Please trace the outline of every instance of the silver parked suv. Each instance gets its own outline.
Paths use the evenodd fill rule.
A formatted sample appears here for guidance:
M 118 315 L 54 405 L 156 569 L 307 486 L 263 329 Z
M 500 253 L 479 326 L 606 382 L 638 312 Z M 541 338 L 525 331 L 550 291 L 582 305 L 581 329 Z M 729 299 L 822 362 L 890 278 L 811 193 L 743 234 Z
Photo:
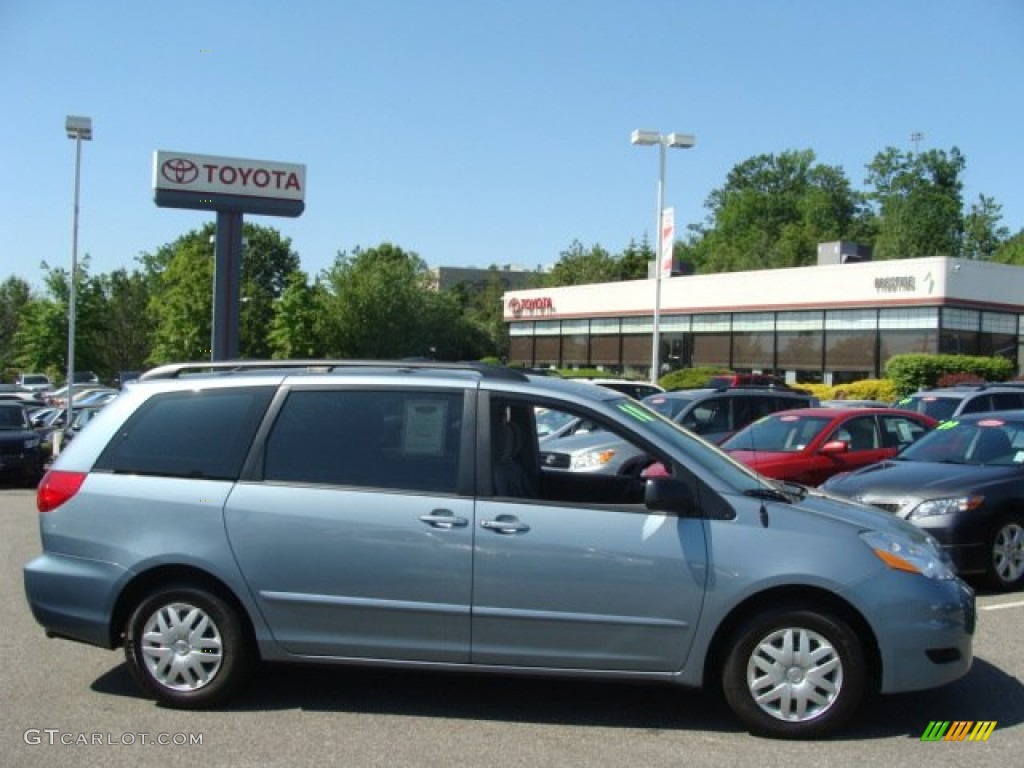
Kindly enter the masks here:
M 925 690 L 960 678 L 971 666 L 975 613 L 973 592 L 954 575 L 936 542 L 921 529 L 873 508 L 763 478 L 642 404 L 607 388 L 476 364 L 309 361 L 178 365 L 153 370 L 106 407 L 59 457 L 38 488 L 42 553 L 23 568 L 28 602 L 48 634 L 124 651 L 135 681 L 159 702 L 179 707 L 213 706 L 237 690 L 258 660 L 334 662 L 638 680 L 720 688 L 737 717 L 752 731 L 793 738 L 824 734 L 849 719 L 867 693 Z M 659 477 L 541 471 L 535 415 L 551 409 L 585 419 L 631 442 L 662 469 Z

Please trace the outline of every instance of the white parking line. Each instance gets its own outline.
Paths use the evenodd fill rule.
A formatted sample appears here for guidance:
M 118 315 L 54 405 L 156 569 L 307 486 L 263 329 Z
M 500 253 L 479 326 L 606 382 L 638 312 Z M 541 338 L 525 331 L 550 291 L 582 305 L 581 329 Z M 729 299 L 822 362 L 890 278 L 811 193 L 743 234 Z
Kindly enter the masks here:
M 990 611 L 1012 608 L 1019 608 L 1024 607 L 1024 601 L 1016 601 L 1018 602 L 1004 603 L 1000 604 L 979 606 L 979 610 Z

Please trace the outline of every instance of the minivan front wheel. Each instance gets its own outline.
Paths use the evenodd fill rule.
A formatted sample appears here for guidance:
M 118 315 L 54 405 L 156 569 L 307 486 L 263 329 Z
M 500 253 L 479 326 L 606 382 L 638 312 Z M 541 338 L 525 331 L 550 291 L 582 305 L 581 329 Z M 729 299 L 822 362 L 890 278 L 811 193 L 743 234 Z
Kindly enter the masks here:
M 167 588 L 151 593 L 140 602 L 128 620 L 125 633 L 125 654 L 131 674 L 140 687 L 162 703 L 179 708 L 205 707 L 221 701 L 235 691 L 245 678 L 253 656 L 243 625 L 235 609 L 216 595 L 198 587 L 179 586 Z
M 769 736 L 792 738 L 819 736 L 836 728 L 851 717 L 863 699 L 867 670 L 862 647 L 857 637 L 847 624 L 836 616 L 805 609 L 780 609 L 757 614 L 735 635 L 722 672 L 723 691 L 727 702 L 739 719 L 753 732 Z

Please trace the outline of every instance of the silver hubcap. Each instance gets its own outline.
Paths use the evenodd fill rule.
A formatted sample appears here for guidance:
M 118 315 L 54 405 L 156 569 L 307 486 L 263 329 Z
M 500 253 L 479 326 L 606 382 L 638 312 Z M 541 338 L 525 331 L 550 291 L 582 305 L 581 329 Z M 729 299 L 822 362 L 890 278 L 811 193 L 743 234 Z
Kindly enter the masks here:
M 197 607 L 186 603 L 174 603 L 162 607 L 150 616 L 144 626 L 141 641 L 142 658 L 152 676 L 166 688 L 181 691 L 192 691 L 200 689 L 212 681 L 220 669 L 223 658 L 223 645 L 219 630 L 208 614 Z
M 749 692 L 761 709 L 776 719 L 792 722 L 803 722 L 820 716 L 834 704 L 840 692 L 843 681 L 842 663 L 838 653 L 825 637 L 813 631 L 797 628 L 779 629 L 765 637 L 753 651 L 747 665 L 747 683 Z
M 1011 523 L 1000 529 L 996 535 L 993 548 L 993 564 L 996 572 L 1001 580 L 1006 583 L 1011 583 L 1021 578 L 1024 573 L 1024 529 L 1018 523 Z

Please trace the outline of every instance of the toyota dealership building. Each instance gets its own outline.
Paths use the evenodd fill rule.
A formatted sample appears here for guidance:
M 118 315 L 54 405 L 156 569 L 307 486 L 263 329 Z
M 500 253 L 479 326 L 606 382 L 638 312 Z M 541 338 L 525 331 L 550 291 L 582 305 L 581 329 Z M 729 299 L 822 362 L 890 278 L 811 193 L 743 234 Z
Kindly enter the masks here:
M 885 362 L 895 354 L 934 353 L 1007 356 L 1019 365 L 1024 327 L 1024 267 L 942 257 L 881 261 L 822 260 L 817 266 L 669 277 L 661 280 L 659 343 L 661 370 L 714 365 L 741 372 L 775 372 L 791 382 L 819 382 L 834 384 L 884 376 Z M 535 367 L 594 368 L 648 377 L 652 363 L 656 279 L 512 291 L 504 293 L 504 318 L 510 334 L 509 363 Z

